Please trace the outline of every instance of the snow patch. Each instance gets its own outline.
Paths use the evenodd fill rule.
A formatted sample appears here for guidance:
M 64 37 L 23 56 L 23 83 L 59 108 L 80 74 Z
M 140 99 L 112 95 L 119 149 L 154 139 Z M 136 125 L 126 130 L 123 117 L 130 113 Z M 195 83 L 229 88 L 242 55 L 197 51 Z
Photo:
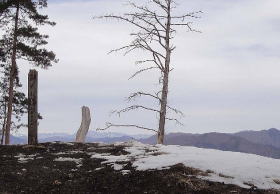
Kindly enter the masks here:
M 102 164 L 114 163 L 118 162 L 129 161 L 129 157 L 128 159 L 126 155 L 122 155 L 116 156 L 112 155 L 109 153 L 101 153 L 103 154 L 97 153 L 90 153 L 91 157 L 91 158 L 104 159 L 107 161 L 103 161 Z
M 167 155 L 160 155 L 147 158 L 141 158 L 132 165 L 139 169 L 149 169 L 153 168 L 157 169 L 166 166 L 174 165 L 177 163 L 182 163 L 187 166 L 199 169 L 204 171 L 211 170 L 215 172 L 208 177 L 200 177 L 204 179 L 238 185 L 246 188 L 251 187 L 245 183 L 250 183 L 259 188 L 264 189 L 269 189 L 271 188 L 280 189 L 280 185 L 273 183 L 273 179 L 280 179 L 280 160 L 249 154 L 234 152 L 214 150 L 212 149 L 205 149 L 192 147 L 178 146 L 165 146 L 158 146 L 160 151 L 168 153 Z M 222 174 L 228 176 L 226 177 L 220 176 Z M 159 160 L 161 164 L 157 164 Z
M 34 157 L 38 154 L 29 155 L 25 155 L 20 153 L 20 155 L 19 153 L 16 157 L 15 155 L 15 158 L 18 158 L 18 162 L 21 163 L 26 163 L 30 160 L 34 160 Z
M 132 142 L 119 143 L 113 144 L 116 146 L 124 146 L 126 150 L 129 154 L 125 155 L 113 156 L 108 153 L 103 154 L 93 153 L 91 154 L 91 158 L 106 159 L 102 162 L 110 165 L 115 164 L 117 169 L 122 170 L 118 163 L 131 161 L 132 165 L 137 170 L 143 170 L 156 169 L 160 170 L 169 168 L 171 166 L 181 163 L 188 167 L 199 169 L 203 171 L 210 171 L 209 176 L 200 176 L 200 178 L 217 182 L 223 182 L 227 184 L 234 184 L 246 188 L 250 188 L 249 183 L 261 189 L 280 189 L 280 185 L 273 180 L 280 180 L 280 160 L 259 156 L 258 155 L 209 149 L 205 149 L 193 147 L 172 145 L 167 146 L 161 145 L 157 145 L 153 146 L 131 141 Z
M 82 162 L 83 158 L 78 158 L 80 159 L 74 158 L 66 158 L 60 157 L 55 159 L 54 160 L 54 161 L 59 162 L 66 162 L 64 161 L 75 162 L 77 166 L 77 167 L 81 167 L 82 166 Z
M 101 168 L 96 168 L 95 171 L 98 171 L 104 168 L 105 167 L 99 167 Z
M 118 171 L 123 169 L 124 166 L 119 164 L 113 163 L 114 164 L 110 164 L 113 166 L 114 170 Z
M 85 153 L 82 151 L 66 151 L 68 152 L 63 152 L 53 153 L 53 155 L 61 155 L 74 154 Z
M 131 173 L 131 171 L 129 170 L 123 170 L 121 171 L 123 175 L 125 175 Z
M 63 142 L 59 141 L 56 141 L 52 142 L 49 143 L 53 144 L 59 144 L 70 145 L 74 145 L 74 143 L 70 142 Z
M 70 145 L 74 145 L 74 143 L 67 142 L 65 143 L 60 143 L 63 144 Z

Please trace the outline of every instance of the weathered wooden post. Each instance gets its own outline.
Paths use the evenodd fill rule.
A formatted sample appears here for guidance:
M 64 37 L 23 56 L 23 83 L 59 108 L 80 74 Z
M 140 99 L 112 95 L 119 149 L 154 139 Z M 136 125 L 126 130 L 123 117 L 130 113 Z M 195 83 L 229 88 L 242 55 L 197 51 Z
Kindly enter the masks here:
M 38 144 L 38 72 L 35 70 L 30 70 L 30 71 L 28 75 L 28 118 L 28 144 L 30 145 L 34 145 Z
M 82 108 L 82 118 L 81 125 L 78 131 L 77 130 L 76 138 L 76 142 L 83 143 L 85 142 L 86 136 L 88 132 L 91 121 L 90 110 L 88 107 L 84 106 Z

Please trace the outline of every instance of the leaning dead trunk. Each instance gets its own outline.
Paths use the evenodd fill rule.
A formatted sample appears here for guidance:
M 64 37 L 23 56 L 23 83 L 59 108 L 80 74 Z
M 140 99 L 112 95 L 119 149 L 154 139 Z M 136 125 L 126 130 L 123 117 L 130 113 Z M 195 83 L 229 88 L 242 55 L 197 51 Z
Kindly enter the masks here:
M 83 106 L 82 109 L 82 120 L 81 125 L 78 131 L 77 130 L 76 138 L 76 142 L 83 143 L 85 142 L 86 136 L 88 132 L 91 121 L 90 110 L 88 107 Z
M 17 71 L 16 57 L 17 47 L 17 34 L 18 28 L 19 10 L 19 1 L 18 3 L 16 12 L 15 23 L 13 41 L 12 61 L 11 69 L 10 71 L 9 90 L 9 97 L 8 106 L 7 119 L 5 135 L 5 143 L 6 145 L 10 144 L 10 134 L 11 126 L 12 112 L 14 93 L 14 81 L 16 77 Z

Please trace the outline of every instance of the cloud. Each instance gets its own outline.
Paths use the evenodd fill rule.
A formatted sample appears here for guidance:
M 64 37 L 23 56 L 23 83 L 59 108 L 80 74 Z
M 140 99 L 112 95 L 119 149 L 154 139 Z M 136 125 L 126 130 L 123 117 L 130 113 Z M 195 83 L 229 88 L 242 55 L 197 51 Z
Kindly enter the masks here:
M 203 10 L 202 18 L 195 20 L 193 24 L 195 28 L 200 29 L 202 33 L 187 33 L 184 29 L 179 29 L 174 43 L 178 47 L 171 59 L 175 69 L 171 74 L 170 102 L 182 110 L 187 116 L 182 121 L 187 125 L 183 127 L 168 125 L 169 131 L 199 132 L 218 131 L 229 132 L 245 129 L 260 129 L 272 127 L 280 127 L 278 116 L 280 90 L 279 41 L 279 22 L 280 14 L 278 8 L 280 4 L 279 0 L 264 1 L 260 0 L 236 1 L 214 0 L 179 0 L 176 14 L 192 11 Z M 138 53 L 123 57 L 121 53 L 107 55 L 109 51 L 130 42 L 129 33 L 135 29 L 121 22 L 101 20 L 92 20 L 93 16 L 108 13 L 120 13 L 128 9 L 121 0 L 98 0 L 94 1 L 50 1 L 49 7 L 46 11 L 53 20 L 57 22 L 57 26 L 53 28 L 46 27 L 41 30 L 50 35 L 49 47 L 57 53 L 61 61 L 47 71 L 39 69 L 40 89 L 39 107 L 44 119 L 40 124 L 41 132 L 75 132 L 80 122 L 80 106 L 89 105 L 93 111 L 92 128 L 102 127 L 106 121 L 111 120 L 118 122 L 140 122 L 146 125 L 157 127 L 156 120 L 151 120 L 155 115 L 137 112 L 124 117 L 120 119 L 108 116 L 112 109 L 125 106 L 124 97 L 138 88 L 152 90 L 157 87 L 157 72 L 141 76 L 131 81 L 126 81 L 137 68 L 134 64 L 135 60 L 144 57 L 144 53 Z M 21 76 L 25 84 L 29 65 L 21 64 Z M 123 132 L 139 133 L 143 132 L 138 130 L 114 129 Z

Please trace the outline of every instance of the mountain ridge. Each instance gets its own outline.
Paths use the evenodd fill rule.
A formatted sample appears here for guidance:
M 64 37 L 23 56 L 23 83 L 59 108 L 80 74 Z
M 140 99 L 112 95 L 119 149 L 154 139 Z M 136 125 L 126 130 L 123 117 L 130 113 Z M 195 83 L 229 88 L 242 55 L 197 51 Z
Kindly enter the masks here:
M 183 133 L 172 133 L 166 134 L 165 139 L 165 144 L 168 145 L 194 146 L 195 147 L 215 149 L 219 150 L 249 153 L 273 158 L 280 159 L 280 130 L 274 128 L 270 128 L 272 129 L 257 131 L 242 131 L 235 133 L 222 133 L 214 132 L 201 134 Z M 144 136 L 140 135 L 130 136 L 125 134 L 117 133 L 97 133 L 90 131 L 87 137 L 87 142 L 99 142 L 110 143 L 127 141 L 132 140 L 137 140 L 143 143 L 150 144 L 156 144 L 156 136 L 154 135 L 147 138 L 140 138 Z M 39 142 L 51 142 L 55 141 L 68 142 L 73 142 L 75 139 L 75 135 L 63 134 L 39 134 Z M 12 144 L 24 144 L 28 141 L 26 137 L 16 137 L 12 136 L 11 140 Z
M 280 159 L 280 144 L 278 148 L 277 146 L 280 141 L 280 130 L 273 128 L 260 131 L 243 131 L 236 133 L 221 133 L 215 132 L 202 134 L 180 133 L 170 133 L 165 136 L 165 144 L 168 145 L 194 146 L 195 147 L 216 149 L 226 151 L 230 151 L 248 153 L 279 159 Z M 150 144 L 156 144 L 156 136 L 152 136 L 149 138 L 139 140 L 143 143 Z M 254 134 L 251 137 L 250 134 Z

